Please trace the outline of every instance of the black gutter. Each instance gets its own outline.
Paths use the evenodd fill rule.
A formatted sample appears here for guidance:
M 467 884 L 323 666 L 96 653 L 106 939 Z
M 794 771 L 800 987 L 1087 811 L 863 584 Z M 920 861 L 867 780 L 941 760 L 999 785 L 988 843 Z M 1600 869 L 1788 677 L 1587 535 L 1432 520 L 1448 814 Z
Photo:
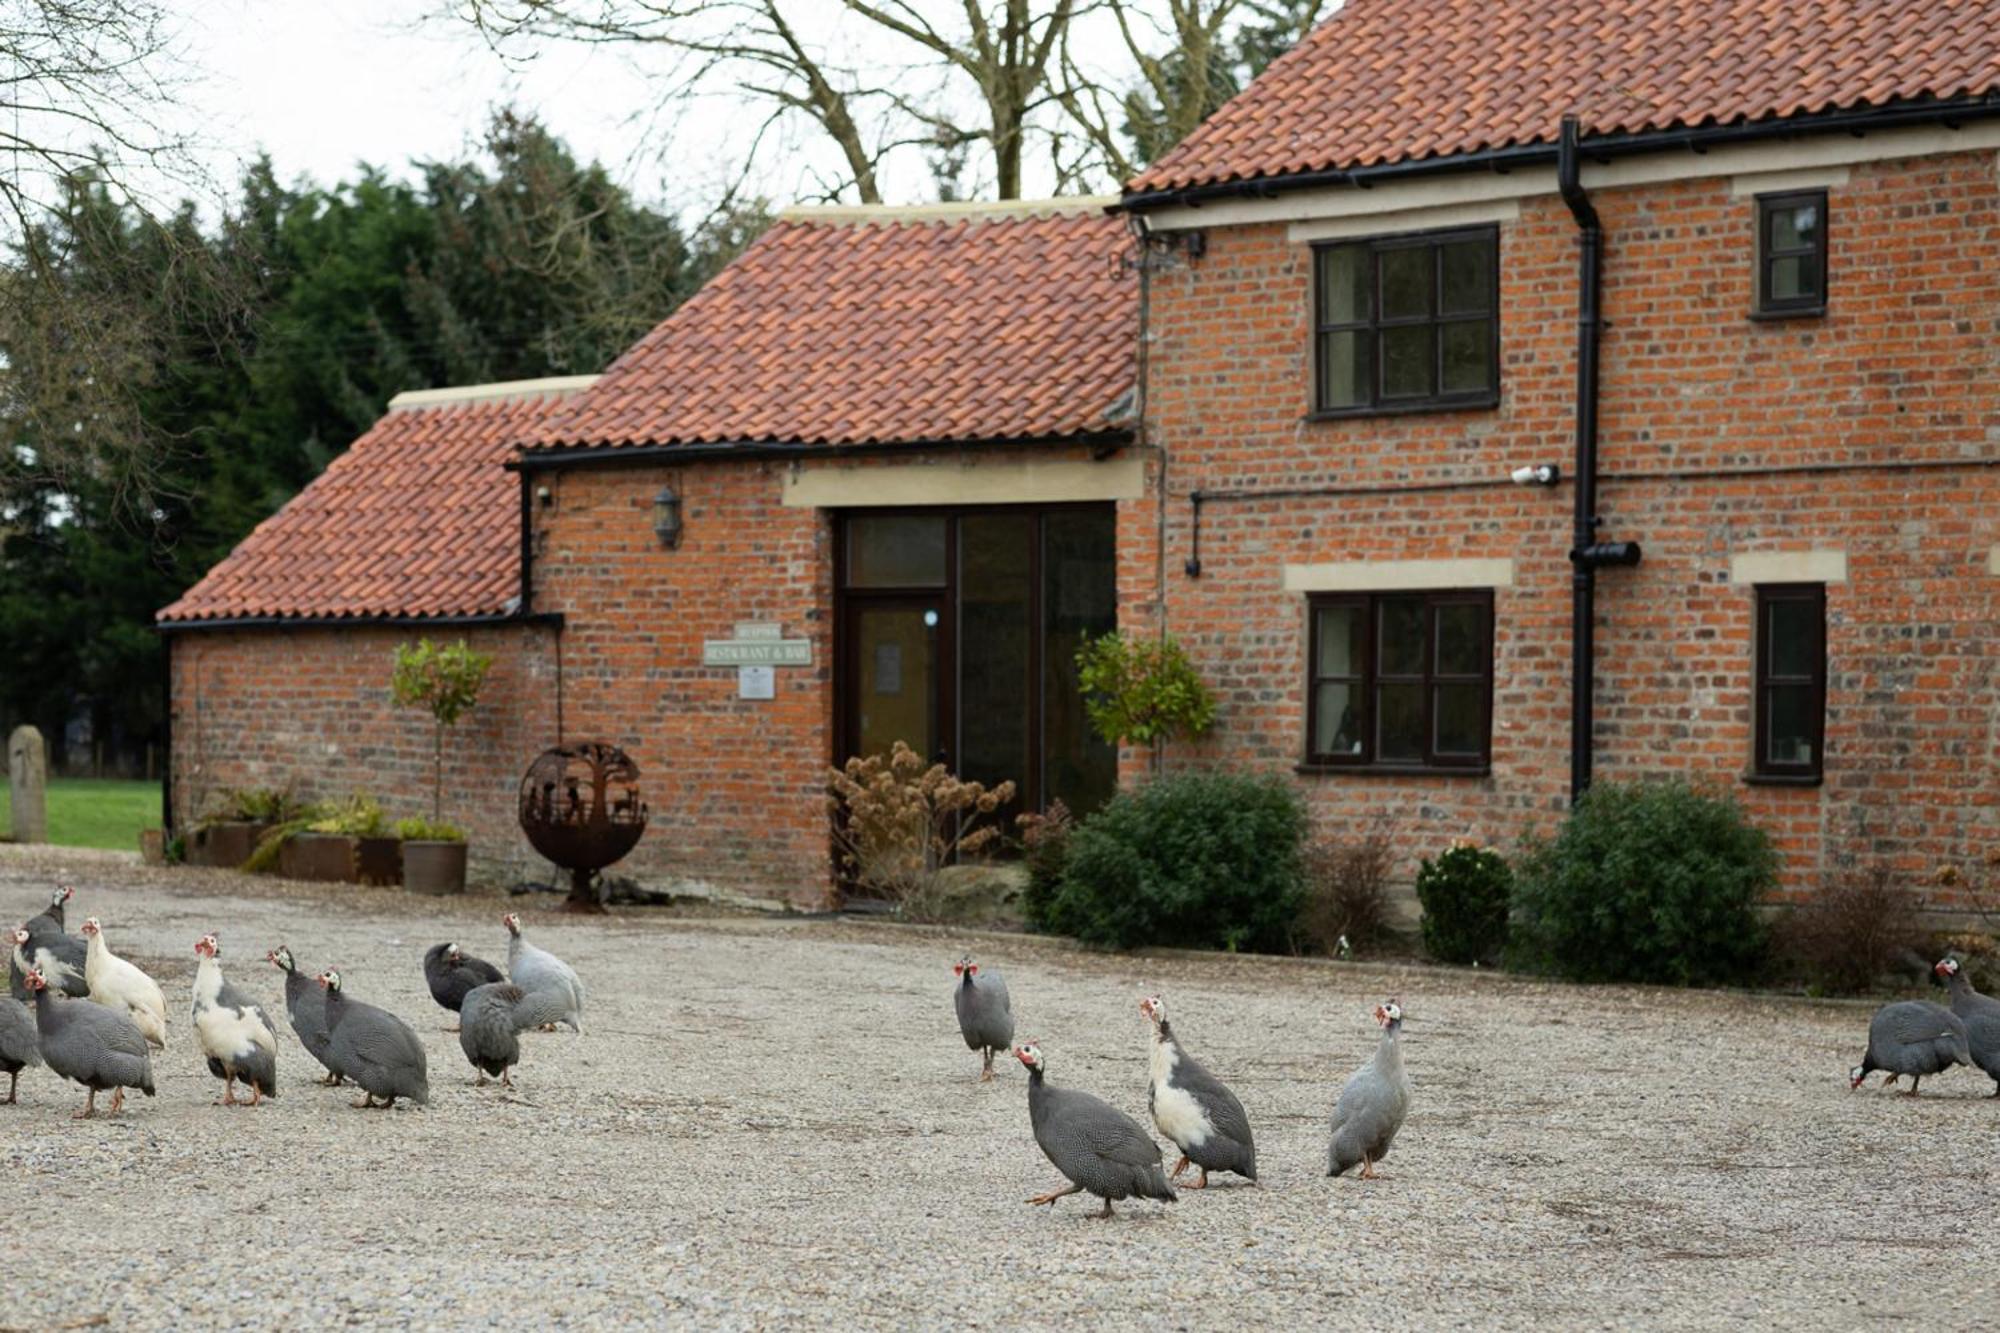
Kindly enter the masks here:
M 164 635 L 205 630 L 257 629 L 376 628 L 435 628 L 502 627 L 510 625 L 532 625 L 562 628 L 565 618 L 561 612 L 530 614 L 502 613 L 450 616 L 326 616 L 306 617 L 260 616 L 163 622 L 156 623 L 155 629 Z
M 1559 141 L 1558 188 L 1579 229 L 1577 386 L 1574 481 L 1574 538 L 1572 550 L 1572 667 L 1570 797 L 1574 803 L 1588 787 L 1592 776 L 1594 709 L 1594 623 L 1595 563 L 1583 556 L 1593 546 L 1596 528 L 1598 357 L 1601 323 L 1602 223 L 1580 183 L 1579 126 L 1575 116 L 1563 118 Z
M 172 839 L 174 826 L 173 709 L 172 638 L 162 638 L 162 669 L 163 703 L 161 740 L 162 762 L 162 816 L 163 840 Z
M 1595 162 L 1678 149 L 1701 153 L 1711 148 L 1774 139 L 1841 133 L 1859 135 L 1873 131 L 1937 124 L 1954 129 L 1967 122 L 2000 116 L 2000 96 L 1973 99 L 1906 103 L 1888 107 L 1803 115 L 1726 125 L 1608 135 L 1591 139 L 1581 150 Z M 1499 172 L 1561 164 L 1561 141 L 1514 146 L 1347 169 L 1325 169 L 1129 194 L 1110 207 L 1112 211 L 1134 211 L 1173 206 L 1197 207 L 1207 201 L 1242 198 L 1270 198 L 1302 190 L 1344 185 L 1364 189 L 1380 183 L 1481 169 Z
M 519 476 L 519 589 L 515 615 L 526 615 L 530 613 L 532 605 L 533 520 L 532 509 L 532 484 L 529 475 L 524 470 Z
M 1107 452 L 1134 442 L 1134 432 L 1126 427 L 1059 436 L 1001 437 L 836 444 L 760 441 L 690 444 L 603 445 L 537 448 L 509 460 L 504 467 L 523 473 L 583 465 L 643 466 L 664 463 L 789 460 L 900 455 L 929 451 L 1080 445 Z

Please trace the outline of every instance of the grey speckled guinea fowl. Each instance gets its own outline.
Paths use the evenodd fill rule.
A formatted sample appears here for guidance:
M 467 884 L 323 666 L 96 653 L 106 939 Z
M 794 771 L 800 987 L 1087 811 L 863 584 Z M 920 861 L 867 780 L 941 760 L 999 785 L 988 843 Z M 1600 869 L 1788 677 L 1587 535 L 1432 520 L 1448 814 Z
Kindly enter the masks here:
M 51 1071 L 88 1088 L 87 1104 L 73 1115 L 80 1119 L 96 1115 L 95 1096 L 100 1090 L 114 1091 L 109 1113 L 121 1111 L 126 1088 L 137 1088 L 150 1098 L 155 1092 L 149 1044 L 125 1012 L 75 998 L 57 999 L 39 971 L 31 968 L 24 979 L 34 995 L 40 1054 Z
M 1375 1164 L 1386 1156 L 1407 1115 L 1413 1091 L 1403 1062 L 1399 1039 L 1404 1015 L 1393 999 L 1375 1008 L 1373 1016 L 1384 1032 L 1373 1059 L 1350 1076 L 1343 1087 L 1332 1116 L 1328 1176 L 1338 1176 L 1360 1164 L 1364 1180 L 1376 1178 Z
M 10 1087 L 4 1104 L 15 1104 L 19 1073 L 24 1069 L 42 1064 L 37 1027 L 33 1013 L 24 1003 L 10 996 L 0 996 L 0 1070 L 10 1077 Z
M 265 1097 L 277 1097 L 276 1032 L 263 1006 L 224 980 L 219 963 L 220 946 L 215 934 L 205 934 L 195 945 L 198 962 L 191 1009 L 192 1026 L 211 1073 L 226 1083 L 221 1105 L 238 1105 L 234 1087 L 240 1079 L 252 1090 L 248 1105 L 255 1107 Z
M 478 1085 L 484 1085 L 489 1076 L 497 1077 L 503 1086 L 512 1088 L 510 1069 L 521 1057 L 515 1008 L 527 995 L 519 987 L 506 981 L 477 986 L 463 997 L 460 1008 L 459 1042 L 466 1058 L 479 1072 Z
M 1199 1170 L 1199 1179 L 1191 1188 L 1207 1188 L 1209 1171 L 1232 1172 L 1257 1180 L 1255 1141 L 1247 1116 L 1238 1098 L 1182 1047 L 1172 1030 L 1162 998 L 1152 995 L 1141 1000 L 1140 1010 L 1154 1025 L 1147 1107 L 1159 1131 L 1177 1146 L 1183 1156 L 1168 1176 L 1174 1182 L 1191 1163 Z
M 1965 1024 L 1968 1050 L 1972 1062 L 1996 1082 L 1993 1096 L 2000 1097 L 2000 1000 L 1981 993 L 1974 986 L 1956 958 L 1945 958 L 1935 965 L 1935 973 L 1944 980 L 1950 991 L 1950 1010 Z
M 325 993 L 312 974 L 301 971 L 288 947 L 281 945 L 267 954 L 267 959 L 285 973 L 285 1001 L 289 1023 L 302 1046 L 328 1072 L 319 1082 L 327 1086 L 339 1086 L 343 1081 L 344 1075 L 334 1054 L 325 1016 Z
M 344 1074 L 362 1087 L 366 1096 L 353 1104 L 357 1109 L 378 1106 L 388 1110 L 400 1097 L 424 1106 L 428 1101 L 427 1064 L 425 1049 L 410 1026 L 383 1009 L 346 997 L 338 971 L 330 968 L 319 977 L 326 994 L 326 1016 L 334 1054 Z
M 993 1063 L 995 1052 L 1009 1050 L 1014 1036 L 1014 1022 L 1009 994 L 1003 978 L 996 972 L 982 968 L 966 953 L 954 966 L 954 973 L 959 979 L 954 989 L 954 1006 L 961 1034 L 968 1048 L 982 1053 L 981 1082 L 994 1078 Z
M 1164 1174 L 1160 1149 L 1135 1120 L 1097 1097 L 1079 1090 L 1047 1084 L 1043 1059 L 1037 1046 L 1029 1042 L 1014 1049 L 1029 1074 L 1029 1106 L 1034 1137 L 1048 1158 L 1072 1185 L 1028 1200 L 1032 1204 L 1052 1204 L 1059 1198 L 1082 1191 L 1104 1199 L 1104 1211 L 1093 1216 L 1111 1218 L 1113 1200 L 1141 1197 L 1173 1202 L 1178 1197 Z
M 46 978 L 59 979 L 61 992 L 72 997 L 84 998 L 90 995 L 85 973 L 88 952 L 86 939 L 65 932 L 65 905 L 74 893 L 70 886 L 62 885 L 53 890 L 48 908 L 23 924 L 29 936 L 22 950 L 27 963 L 16 963 L 11 979 L 15 998 L 27 1000 L 27 991 L 23 979 L 28 963 L 40 967 Z M 57 966 L 45 966 L 36 957 L 45 952 Z
M 1880 1007 L 1870 1022 L 1868 1046 L 1861 1063 L 1850 1070 L 1850 1088 L 1858 1088 L 1870 1072 L 1883 1071 L 1888 1075 L 1884 1082 L 1892 1084 L 1901 1076 L 1911 1076 L 1912 1083 L 1906 1094 L 1915 1097 L 1922 1077 L 1942 1072 L 1956 1064 L 1972 1065 L 1965 1023 L 1950 1011 L 1926 1001 L 1898 1001 Z
M 423 968 L 427 984 L 433 997 L 440 1006 L 454 1013 L 459 1013 L 465 997 L 475 988 L 505 980 L 499 969 L 487 961 L 464 953 L 456 943 L 446 942 L 432 946 L 424 955 Z

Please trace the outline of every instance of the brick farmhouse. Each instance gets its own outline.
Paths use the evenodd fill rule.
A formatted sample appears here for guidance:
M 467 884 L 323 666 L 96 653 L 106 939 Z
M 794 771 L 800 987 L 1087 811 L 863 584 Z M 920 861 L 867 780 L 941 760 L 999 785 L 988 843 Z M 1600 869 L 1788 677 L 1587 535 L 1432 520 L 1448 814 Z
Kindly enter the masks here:
M 2000 3 L 1779 6 L 1742 0 L 1506 0 L 1495 6 L 1352 0 L 1114 200 L 793 214 L 593 383 L 499 389 L 483 402 L 401 401 L 373 432 L 162 618 L 173 643 L 174 808 L 185 820 L 212 788 L 288 778 L 415 803 L 428 782 L 422 725 L 386 711 L 387 644 L 454 621 L 504 654 L 497 687 L 455 747 L 450 797 L 490 865 L 526 859 L 511 825 L 513 782 L 541 744 L 601 735 L 634 751 L 656 816 L 634 870 L 667 882 L 806 902 L 830 882 L 820 782 L 827 764 L 902 739 L 981 779 L 1016 778 L 1024 805 L 1091 806 L 1152 770 L 1217 764 L 1293 775 L 1327 837 L 1387 820 L 1403 866 L 1459 837 L 1498 842 L 1552 821 L 1589 780 L 1685 773 L 1732 789 L 1785 851 L 1788 895 L 1851 866 L 1885 865 L 1909 879 L 1993 847 L 2000 816 Z M 1182 641 L 1220 698 L 1217 726 L 1198 741 L 1114 755 L 1082 726 L 1070 659 L 1080 637 L 1115 625 Z

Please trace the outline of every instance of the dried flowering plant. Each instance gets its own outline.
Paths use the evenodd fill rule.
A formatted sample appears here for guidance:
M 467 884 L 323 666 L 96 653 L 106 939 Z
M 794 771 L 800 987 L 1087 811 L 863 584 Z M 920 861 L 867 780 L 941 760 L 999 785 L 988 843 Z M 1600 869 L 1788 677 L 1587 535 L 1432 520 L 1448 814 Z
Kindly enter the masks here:
M 1012 799 L 1016 785 L 1009 780 L 992 787 L 958 778 L 941 763 L 928 764 L 905 744 L 897 741 L 890 754 L 850 758 L 842 768 L 829 771 L 827 799 L 834 843 L 842 867 L 855 883 L 895 904 L 899 915 L 912 919 L 934 919 L 943 904 L 943 870 L 962 856 L 982 849 L 1000 835 L 996 824 L 982 821 Z

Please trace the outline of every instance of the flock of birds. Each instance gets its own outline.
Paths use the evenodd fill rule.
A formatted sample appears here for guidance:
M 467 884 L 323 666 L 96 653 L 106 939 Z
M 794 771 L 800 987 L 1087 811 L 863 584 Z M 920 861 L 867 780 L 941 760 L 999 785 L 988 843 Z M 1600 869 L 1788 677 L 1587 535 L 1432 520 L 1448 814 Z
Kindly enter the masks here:
M 981 1080 L 992 1080 L 995 1054 L 1009 1050 L 1027 1069 L 1030 1119 L 1036 1143 L 1069 1184 L 1028 1201 L 1042 1205 L 1081 1191 L 1101 1199 L 1109 1219 L 1113 1201 L 1137 1197 L 1173 1202 L 1183 1172 L 1199 1172 L 1184 1188 L 1207 1188 L 1211 1171 L 1258 1180 L 1254 1133 L 1239 1098 L 1181 1045 L 1160 996 L 1144 997 L 1138 1007 L 1153 1029 L 1147 1105 L 1156 1128 L 1181 1154 L 1171 1173 L 1156 1142 L 1136 1120 L 1089 1092 L 1051 1084 L 1039 1045 L 1014 1042 L 1014 1020 L 1005 980 L 965 955 L 955 965 L 954 1006 L 962 1038 L 982 1059 Z M 154 1096 L 153 1052 L 166 1048 L 169 1021 L 163 990 L 141 968 L 113 953 L 95 916 L 69 935 L 64 912 L 74 890 L 61 885 L 44 911 L 13 932 L 9 995 L 0 1000 L 0 1070 L 10 1077 L 6 1104 L 15 1102 L 20 1072 L 40 1064 L 88 1090 L 79 1118 L 94 1116 L 99 1092 L 111 1092 L 110 1114 L 121 1110 L 128 1088 Z M 431 946 L 422 959 L 427 985 L 440 1006 L 459 1015 L 459 1044 L 483 1086 L 491 1076 L 510 1088 L 524 1030 L 580 1029 L 586 989 L 571 966 L 522 938 L 518 914 L 507 913 L 508 973 L 448 942 Z M 282 945 L 265 955 L 283 974 L 289 1025 L 332 1087 L 351 1080 L 364 1092 L 356 1107 L 392 1107 L 399 1098 L 424 1105 L 429 1097 L 425 1049 L 408 1022 L 348 995 L 336 968 L 310 975 Z M 1864 1060 L 1850 1070 L 1850 1087 L 1881 1071 L 1890 1085 L 1907 1075 L 1913 1097 L 1922 1079 L 1963 1063 L 1988 1073 L 2000 1097 L 2000 1000 L 1978 993 L 1956 959 L 1945 958 L 1933 970 L 1950 991 L 1950 1008 L 1922 1001 L 1893 1001 L 1873 1015 Z M 223 978 L 217 936 L 199 938 L 190 1016 L 199 1052 L 224 1087 L 221 1105 L 239 1104 L 237 1084 L 246 1087 L 250 1107 L 278 1093 L 276 1029 L 264 1007 Z M 1402 1010 L 1392 999 L 1373 1010 L 1382 1035 L 1373 1057 L 1346 1079 L 1332 1112 L 1326 1174 L 1374 1177 L 1409 1112 L 1413 1092 L 1401 1053 Z
M 164 992 L 142 969 L 111 951 L 97 917 L 83 921 L 80 936 L 67 933 L 64 910 L 74 890 L 65 885 L 54 890 L 48 909 L 13 931 L 9 995 L 0 1001 L 0 1068 L 10 1079 L 6 1104 L 15 1103 L 20 1072 L 41 1065 L 88 1090 L 77 1118 L 94 1117 L 99 1092 L 111 1092 L 110 1114 L 121 1110 L 128 1089 L 155 1096 L 152 1054 L 166 1047 L 169 1020 Z M 459 1044 L 483 1086 L 490 1075 L 511 1088 L 511 1069 L 520 1059 L 519 1032 L 565 1026 L 579 1032 L 586 990 L 570 965 L 522 939 L 518 914 L 501 918 L 508 932 L 508 974 L 450 943 L 436 944 L 422 958 L 427 985 L 439 1005 L 459 1015 Z M 387 1108 L 401 1098 L 422 1105 L 430 1099 L 425 1049 L 408 1022 L 347 994 L 337 969 L 302 973 L 288 947 L 280 945 L 265 957 L 285 974 L 286 1016 L 301 1045 L 326 1072 L 321 1082 L 334 1087 L 351 1080 L 365 1094 L 354 1106 Z M 190 1015 L 196 1044 L 210 1072 L 225 1083 L 221 1105 L 255 1104 L 278 1094 L 276 1028 L 263 1006 L 223 978 L 218 937 L 209 932 L 194 943 L 197 960 Z M 248 1091 L 247 1104 L 236 1096 L 239 1082 Z
M 1200 1174 L 1187 1188 L 1206 1189 L 1210 1172 L 1229 1172 L 1257 1181 L 1255 1135 L 1240 1100 L 1184 1048 L 1172 1029 L 1162 997 L 1146 996 L 1138 1007 L 1154 1028 L 1147 1104 L 1157 1130 L 1178 1148 L 1180 1159 L 1169 1173 L 1158 1145 L 1135 1119 L 1090 1093 L 1049 1083 L 1040 1046 L 1030 1041 L 1015 1046 L 1011 1000 L 1003 978 L 965 955 L 955 965 L 954 1006 L 965 1045 L 982 1055 L 982 1080 L 991 1080 L 995 1053 L 1010 1049 L 1028 1070 L 1030 1119 L 1035 1139 L 1048 1159 L 1070 1184 L 1027 1200 L 1039 1206 L 1082 1191 L 1104 1200 L 1100 1219 L 1113 1217 L 1112 1201 L 1138 1197 L 1174 1202 L 1180 1176 L 1192 1166 Z M 1360 1165 L 1362 1178 L 1376 1178 L 1375 1164 L 1386 1156 L 1409 1111 L 1413 1090 L 1401 1055 L 1402 1010 L 1393 999 L 1373 1010 L 1382 1035 L 1373 1057 L 1347 1078 L 1332 1112 L 1326 1174 L 1337 1177 Z

